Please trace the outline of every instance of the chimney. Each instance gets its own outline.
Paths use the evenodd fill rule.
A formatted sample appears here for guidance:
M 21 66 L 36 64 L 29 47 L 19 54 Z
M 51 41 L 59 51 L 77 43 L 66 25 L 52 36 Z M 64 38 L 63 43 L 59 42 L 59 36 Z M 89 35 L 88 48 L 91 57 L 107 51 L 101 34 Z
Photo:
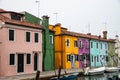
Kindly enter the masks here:
M 100 40 L 101 36 L 101 35 L 99 35 L 98 37 Z
M 91 33 L 87 33 L 87 35 L 91 35 Z
M 49 17 L 46 15 L 42 17 L 42 25 L 46 30 L 49 26 Z
M 115 36 L 116 40 L 119 40 L 119 36 L 117 35 Z
M 103 31 L 103 39 L 107 39 L 107 31 Z

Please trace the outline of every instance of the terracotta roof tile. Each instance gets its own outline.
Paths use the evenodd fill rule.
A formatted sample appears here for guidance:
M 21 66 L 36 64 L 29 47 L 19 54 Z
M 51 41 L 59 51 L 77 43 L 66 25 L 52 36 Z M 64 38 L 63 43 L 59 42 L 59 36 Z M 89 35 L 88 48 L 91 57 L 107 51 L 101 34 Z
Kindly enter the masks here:
M 98 40 L 102 41 L 111 42 L 115 42 L 113 40 L 115 39 L 103 39 L 102 37 L 94 35 L 90 35 L 86 34 L 73 32 L 69 31 L 65 31 L 63 30 L 62 29 L 61 34 L 58 35 L 68 35 L 72 36 L 81 37 L 85 38 Z
M 2 15 L 0 15 L 0 20 L 6 23 L 13 24 L 17 25 L 24 26 L 32 28 L 43 29 L 41 25 L 34 24 L 26 21 L 24 21 L 12 20 Z

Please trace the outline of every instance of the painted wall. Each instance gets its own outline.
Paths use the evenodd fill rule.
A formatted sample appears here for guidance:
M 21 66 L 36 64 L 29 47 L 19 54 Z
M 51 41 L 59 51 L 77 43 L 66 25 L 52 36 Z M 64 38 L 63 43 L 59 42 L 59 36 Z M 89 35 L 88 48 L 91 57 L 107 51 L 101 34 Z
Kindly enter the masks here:
M 89 64 L 90 61 L 89 58 L 90 60 L 89 56 L 90 58 L 90 43 L 89 39 L 85 38 L 79 38 L 78 41 L 78 43 L 79 55 L 80 67 L 85 67 L 90 66 L 90 62 Z M 81 47 L 81 45 L 82 45 L 82 46 Z
M 100 49 L 99 51 L 100 45 L 98 40 L 95 40 L 91 39 L 90 42 L 90 66 L 93 67 L 97 67 L 101 66 L 100 57 Z M 97 42 L 98 44 L 98 49 L 97 46 Z M 93 44 L 93 48 L 92 46 Z
M 27 12 L 23 12 L 25 15 L 25 20 L 27 20 L 29 22 L 37 24 L 40 24 L 41 20 L 41 19 Z
M 42 71 L 42 39 L 41 41 L 42 37 L 42 31 L 40 30 L 29 28 L 25 28 L 18 26 L 10 25 L 6 25 L 8 26 L 4 26 L 4 28 L 1 28 L 0 31 L 0 37 L 3 37 L 1 38 L 0 39 L 1 42 L 0 47 L 0 60 L 1 58 L 0 62 L 1 60 L 0 64 L 3 64 L 1 65 L 0 66 L 0 76 L 8 76 L 22 74 L 17 72 L 18 62 L 18 54 L 23 54 L 24 56 L 24 72 L 21 73 L 24 74 L 32 73 L 36 72 L 34 70 L 34 54 L 37 53 L 38 55 L 38 70 Z M 9 29 L 13 29 L 15 31 L 14 35 L 15 37 L 14 39 L 16 40 L 12 41 L 9 41 Z M 9 65 L 10 58 L 9 57 L 11 56 L 8 56 L 12 53 L 15 54 L 15 65 Z M 26 54 L 29 53 L 31 54 L 31 64 L 26 64 Z M 31 34 L 30 40 L 31 40 L 30 42 L 26 42 L 26 31 L 30 32 Z M 39 35 L 39 42 L 37 43 L 34 42 L 34 33 L 38 33 Z
M 101 41 L 99 42 L 100 48 L 99 46 L 100 51 L 100 55 L 101 65 L 102 66 L 106 65 L 107 67 L 108 61 L 108 43 L 103 41 Z
M 115 54 L 115 43 L 113 42 L 108 42 L 108 66 L 117 66 L 118 63 L 117 60 L 114 58 L 118 56 Z
M 43 20 L 42 24 L 44 28 L 44 30 L 42 34 L 42 38 L 43 36 L 42 41 L 43 42 L 42 45 L 43 59 L 43 70 L 45 71 L 54 70 L 54 33 L 53 31 L 50 31 L 49 26 L 49 17 L 45 16 L 43 16 Z M 53 42 L 51 45 L 50 40 L 50 36 L 52 36 L 53 38 Z
M 63 35 L 59 35 L 61 31 L 61 25 L 60 24 L 55 26 L 54 25 L 55 35 L 56 33 L 55 38 L 55 68 L 58 69 L 60 65 L 61 66 L 63 67 L 61 68 L 68 69 L 75 68 L 79 68 L 79 63 L 76 59 L 75 61 L 75 57 L 77 60 L 78 54 L 78 47 L 74 47 L 74 42 L 75 40 L 78 41 L 78 38 L 73 36 Z M 67 46 L 67 39 L 69 39 L 69 46 Z M 58 29 L 58 33 L 57 31 Z

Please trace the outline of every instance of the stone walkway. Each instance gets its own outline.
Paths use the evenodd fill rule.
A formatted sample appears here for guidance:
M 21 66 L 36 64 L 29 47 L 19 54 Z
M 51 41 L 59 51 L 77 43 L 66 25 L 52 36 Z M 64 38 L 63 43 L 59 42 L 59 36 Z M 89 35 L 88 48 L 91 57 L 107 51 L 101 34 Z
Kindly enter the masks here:
M 35 73 L 31 74 L 23 74 L 14 76 L 0 77 L 0 80 L 27 80 L 34 79 L 36 75 Z M 56 71 L 51 71 L 41 72 L 40 75 L 41 78 L 45 77 L 49 77 L 53 76 L 58 75 L 58 70 L 54 70 Z M 63 69 L 61 71 L 61 75 L 64 75 L 65 74 L 65 70 L 69 75 L 71 73 L 80 72 L 80 73 L 84 71 L 81 69 L 65 69 L 67 70 Z

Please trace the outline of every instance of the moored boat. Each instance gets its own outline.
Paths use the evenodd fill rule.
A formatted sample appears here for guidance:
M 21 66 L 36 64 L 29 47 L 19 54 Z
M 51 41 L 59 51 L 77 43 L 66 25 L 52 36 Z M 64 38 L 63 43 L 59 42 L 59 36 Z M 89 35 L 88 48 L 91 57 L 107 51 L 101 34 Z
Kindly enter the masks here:
M 120 69 L 120 68 L 116 67 L 106 67 L 105 70 L 105 72 L 118 72 Z
M 79 73 L 73 73 L 71 74 L 60 76 L 59 80 L 72 80 L 76 79 Z M 50 80 L 58 80 L 58 77 L 52 77 L 54 78 L 50 78 Z
M 93 75 L 104 74 L 105 68 L 106 67 L 99 67 L 99 68 L 87 69 L 89 71 L 85 71 L 85 75 Z

